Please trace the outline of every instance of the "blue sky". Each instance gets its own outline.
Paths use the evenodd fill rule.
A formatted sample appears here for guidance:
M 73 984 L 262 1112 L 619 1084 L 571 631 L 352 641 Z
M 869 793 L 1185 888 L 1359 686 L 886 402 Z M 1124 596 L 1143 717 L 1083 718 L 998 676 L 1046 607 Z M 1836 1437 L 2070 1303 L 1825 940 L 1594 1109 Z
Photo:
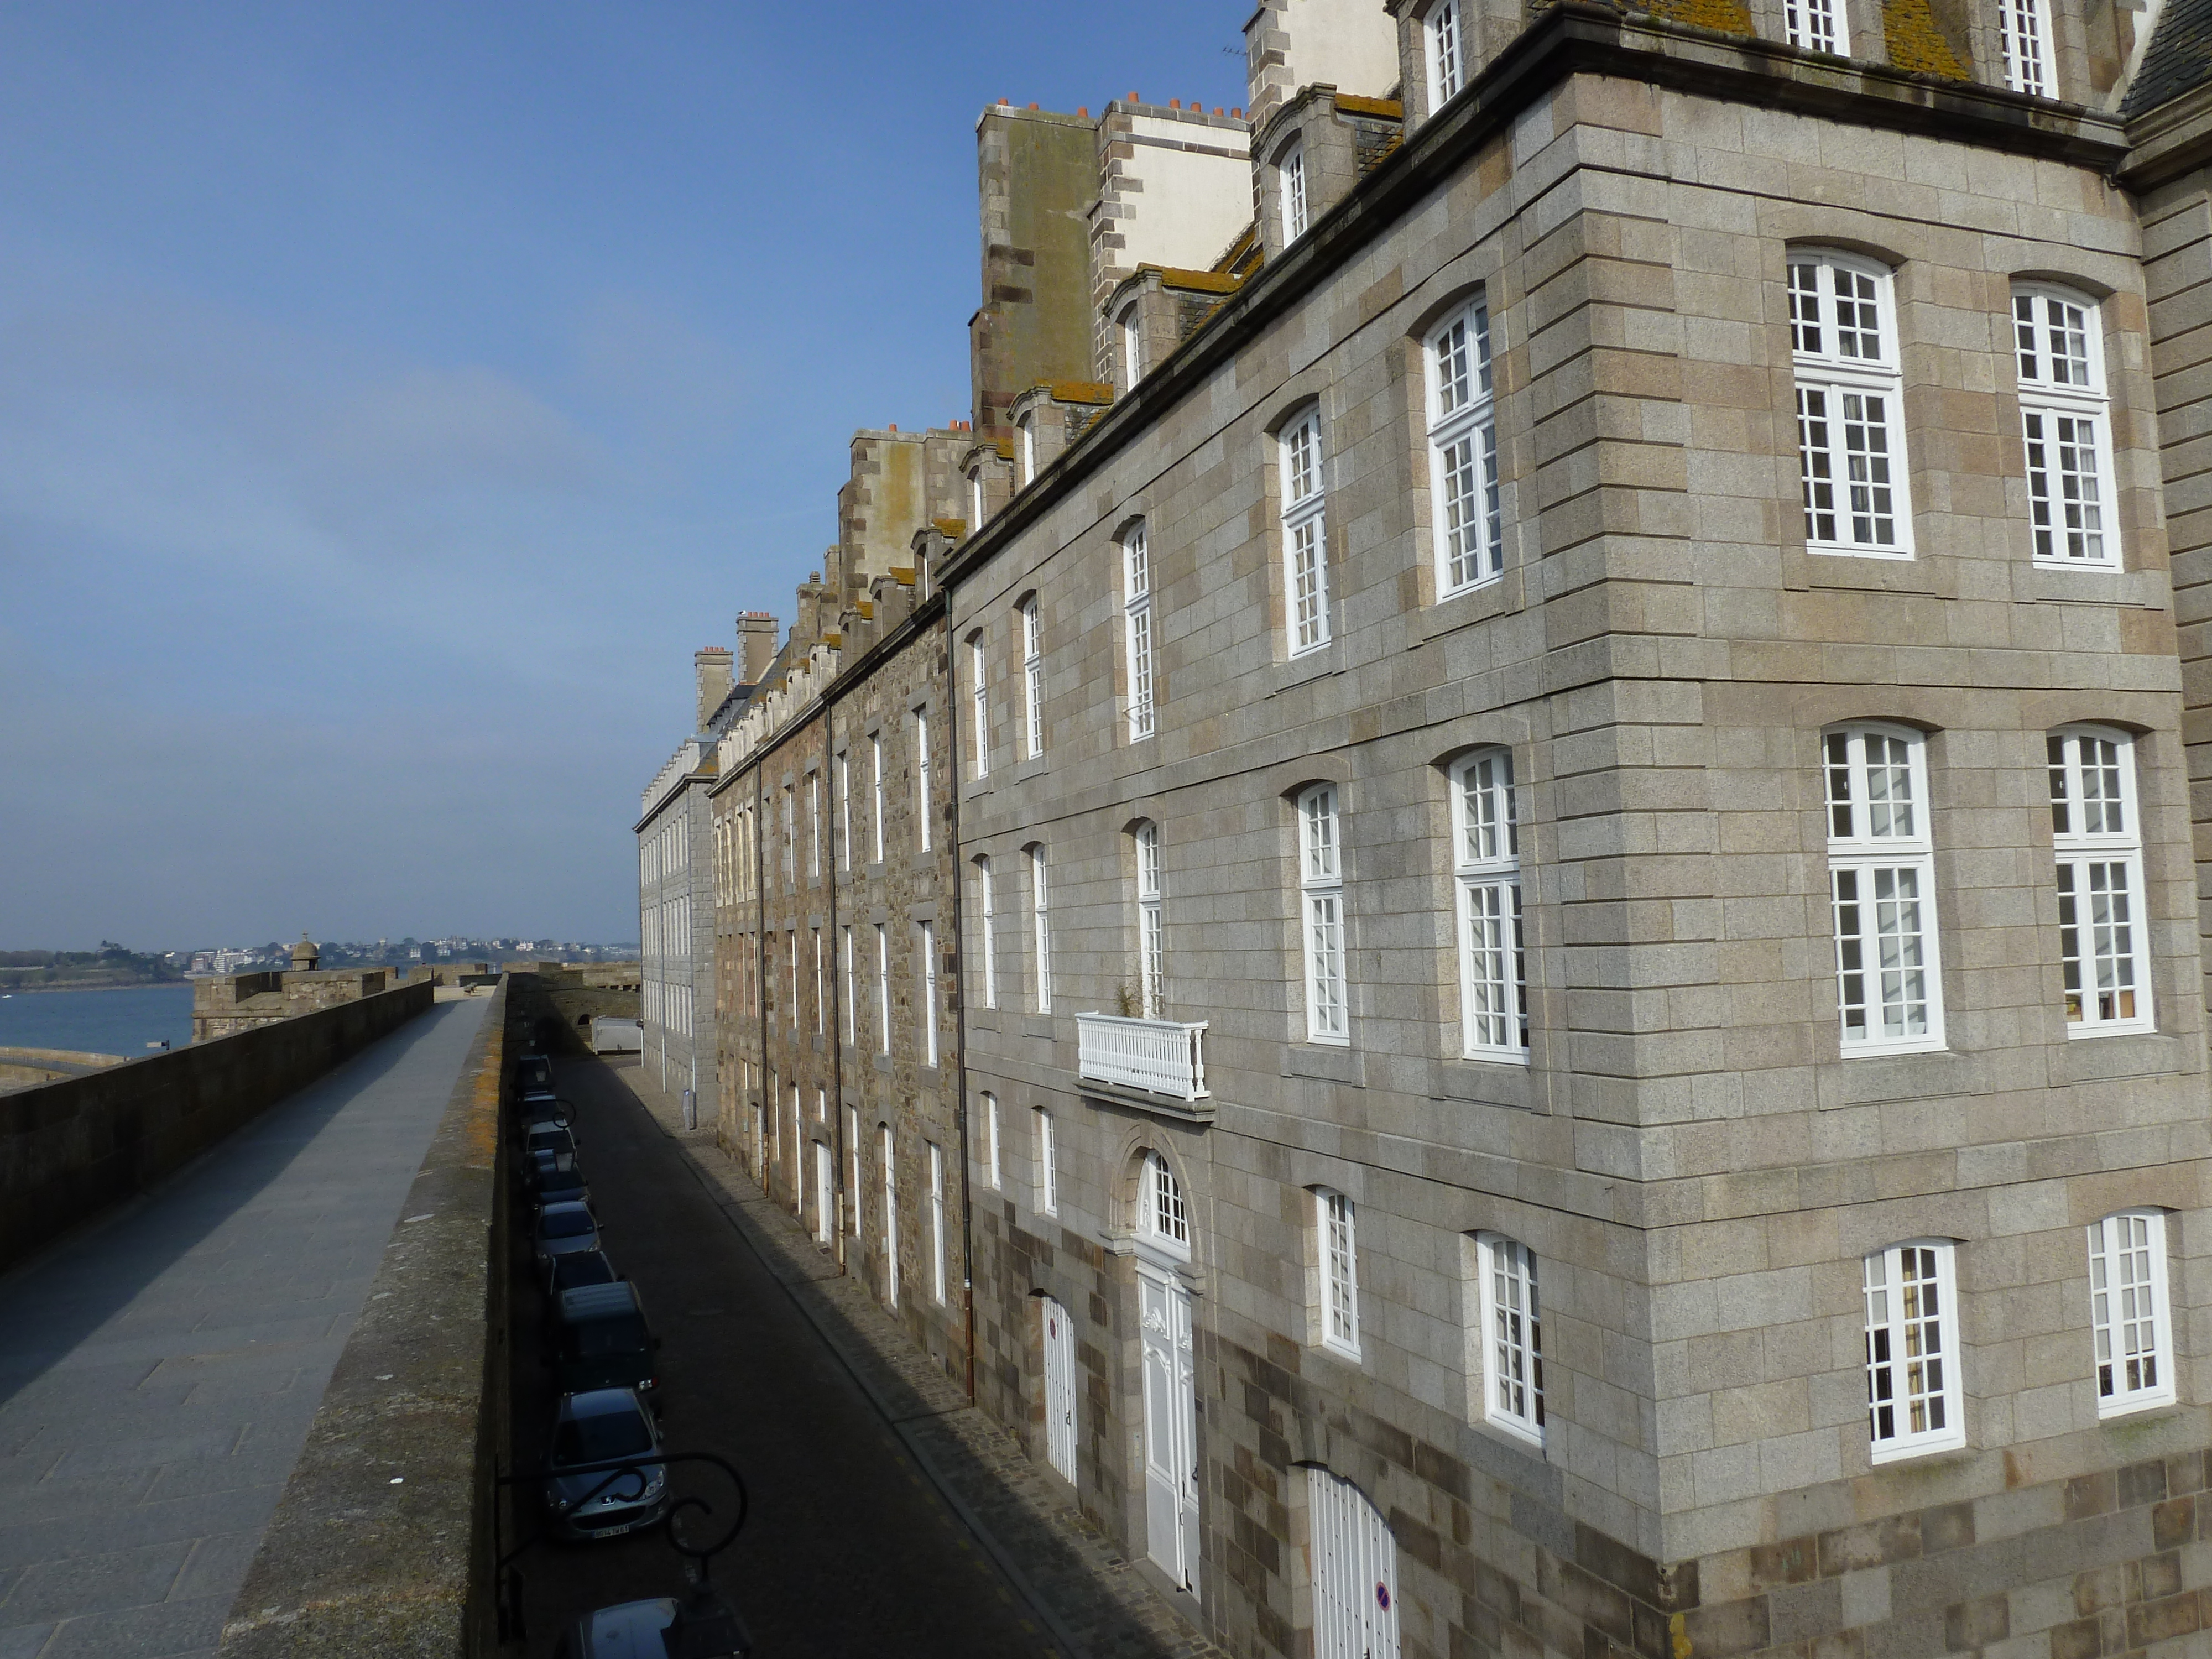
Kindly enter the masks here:
M 738 610 L 790 611 L 792 585 L 821 562 L 854 427 L 939 423 L 967 414 L 966 323 L 977 299 L 974 119 L 997 96 L 1067 109 L 1128 93 L 1243 104 L 1242 1 L 811 5 L 640 3 L 131 4 L 32 0 L 0 8 L 0 948 L 76 947 L 110 937 L 145 947 L 454 931 L 634 939 L 636 794 L 690 726 L 690 651 L 731 639 Z

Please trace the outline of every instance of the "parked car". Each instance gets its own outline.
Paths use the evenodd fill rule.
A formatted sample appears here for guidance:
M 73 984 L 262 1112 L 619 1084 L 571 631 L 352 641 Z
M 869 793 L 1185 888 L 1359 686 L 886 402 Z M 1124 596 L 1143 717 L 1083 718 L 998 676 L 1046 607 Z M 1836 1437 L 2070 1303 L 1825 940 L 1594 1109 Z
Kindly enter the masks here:
M 599 1609 L 580 1618 L 562 1635 L 554 1650 L 554 1659 L 665 1659 L 665 1656 L 679 1652 L 705 1659 L 749 1659 L 754 1651 L 750 1635 L 735 1613 L 716 1597 L 702 1597 L 706 1606 L 687 1605 L 672 1598 L 638 1601 Z
M 538 1211 L 533 1231 L 534 1256 L 542 1269 L 557 1256 L 584 1251 L 598 1251 L 602 1248 L 597 1220 L 588 1204 L 580 1201 L 568 1201 L 545 1206 Z
M 590 1190 L 586 1178 L 575 1158 L 551 1154 L 538 1154 L 531 1172 L 530 1183 L 535 1204 L 542 1208 L 553 1204 L 568 1202 L 590 1203 Z
M 571 1129 L 571 1115 L 567 1103 L 550 1095 L 526 1096 L 518 1107 L 516 1115 L 516 1135 L 526 1146 L 530 1133 L 540 1127 L 555 1126 Z
M 573 1539 L 618 1536 L 654 1524 L 665 1518 L 670 1503 L 665 1465 L 649 1459 L 661 1446 L 655 1422 L 635 1391 L 627 1388 L 609 1388 L 568 1395 L 557 1406 L 543 1494 L 556 1535 Z M 636 1468 L 565 1474 L 566 1469 L 629 1457 L 640 1460 Z
M 657 1355 L 661 1340 L 652 1332 L 633 1285 L 621 1280 L 613 1283 L 580 1286 L 559 1292 L 550 1338 L 556 1392 L 568 1394 L 613 1388 L 632 1388 L 651 1404 L 657 1400 L 659 1386 Z
M 563 1291 L 586 1285 L 617 1283 L 619 1278 L 604 1251 L 577 1251 L 557 1256 L 546 1265 L 546 1283 L 549 1294 L 556 1297 Z
M 515 1085 L 519 1093 L 527 1092 L 534 1089 L 550 1093 L 553 1087 L 552 1063 L 549 1056 L 533 1054 L 523 1055 L 517 1063 L 515 1073 Z
M 538 1121 L 529 1125 L 526 1131 L 525 1150 L 529 1153 L 552 1152 L 573 1157 L 578 1150 L 576 1139 L 569 1125 L 556 1121 Z

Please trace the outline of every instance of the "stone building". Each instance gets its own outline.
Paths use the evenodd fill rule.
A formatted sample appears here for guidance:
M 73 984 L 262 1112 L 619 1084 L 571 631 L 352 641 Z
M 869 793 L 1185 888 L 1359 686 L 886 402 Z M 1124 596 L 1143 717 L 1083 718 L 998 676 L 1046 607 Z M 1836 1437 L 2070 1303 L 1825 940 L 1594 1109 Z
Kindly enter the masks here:
M 916 1303 L 916 1213 L 962 1180 L 971 1304 L 908 1322 L 951 1364 L 964 1319 L 975 1393 L 1216 1641 L 1244 1655 L 2184 1656 L 2212 1642 L 2212 1261 L 2203 971 L 2206 516 L 2199 479 L 2212 239 L 2212 50 L 2201 9 L 2064 0 L 1516 8 L 1448 0 L 1266 0 L 1249 24 L 1249 192 L 1186 264 L 1048 237 L 1054 282 L 1024 287 L 1007 203 L 1065 196 L 1079 118 L 988 112 L 979 131 L 985 242 L 975 430 L 927 435 L 952 459 L 951 501 L 915 494 L 901 567 L 842 569 L 721 745 L 714 794 L 722 1051 L 742 1065 L 723 1133 L 902 1312 Z M 805 779 L 842 768 L 867 810 L 808 860 Z M 1099 125 L 1097 203 L 1116 190 L 1111 106 Z M 900 1270 L 865 1241 L 890 1193 Z M 883 742 L 884 857 L 874 854 L 876 743 Z M 917 1139 L 961 1168 L 924 1174 Z
M 319 947 L 304 937 L 291 951 L 291 969 L 196 977 L 193 981 L 192 1040 L 197 1042 L 275 1023 L 301 1014 L 381 993 L 393 982 L 392 974 L 386 968 L 319 969 Z

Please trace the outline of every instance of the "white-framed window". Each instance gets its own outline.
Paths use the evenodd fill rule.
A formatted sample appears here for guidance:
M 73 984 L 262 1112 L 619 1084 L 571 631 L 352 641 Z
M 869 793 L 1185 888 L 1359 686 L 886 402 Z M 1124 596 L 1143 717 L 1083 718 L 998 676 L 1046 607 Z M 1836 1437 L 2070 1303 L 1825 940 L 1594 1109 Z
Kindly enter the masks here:
M 947 1292 L 944 1160 L 941 1148 L 934 1142 L 927 1143 L 932 1240 L 932 1285 L 933 1299 L 939 1304 L 945 1304 Z
M 1290 654 L 1295 655 L 1325 646 L 1330 637 L 1327 562 L 1325 465 L 1318 408 L 1314 406 L 1287 426 L 1280 437 L 1285 618 Z
M 2065 1017 L 2070 1037 L 2155 1029 L 2142 906 L 2144 884 L 2132 738 L 2118 730 L 2087 726 L 2063 728 L 2048 735 L 2047 750 L 2057 892 Z
M 988 855 L 978 854 L 975 860 L 978 889 L 979 958 L 981 978 L 980 996 L 982 1007 L 992 1009 L 998 1007 L 998 979 L 995 921 L 995 885 L 991 861 Z
M 1139 947 L 1140 1012 L 1147 1019 L 1162 1018 L 1164 971 L 1164 924 L 1158 825 L 1150 820 L 1138 824 L 1133 836 L 1135 861 Z
M 1870 259 L 1830 250 L 1799 248 L 1789 254 L 1788 272 L 1806 541 L 1810 551 L 1902 558 L 1912 556 L 1912 542 L 1898 338 L 1891 272 Z
M 2056 97 L 2055 78 L 2051 72 L 2051 21 L 2047 0 L 1999 0 L 2000 25 L 2008 87 L 2015 91 L 2042 97 Z
M 2015 352 L 2030 501 L 2033 556 L 2037 562 L 2068 568 L 2118 568 L 2119 538 L 2107 514 L 2115 498 L 2110 416 L 2099 307 L 2082 295 L 2041 285 L 2020 285 L 2013 292 Z
M 985 518 L 985 489 L 980 465 L 966 474 L 969 495 L 970 522 L 969 527 L 971 533 L 981 529 Z
M 782 866 L 787 889 L 796 890 L 796 833 L 795 793 L 793 786 L 786 784 L 781 792 L 782 824 Z
M 1784 21 L 1788 44 L 1802 49 L 1833 55 L 1848 55 L 1835 0 L 1784 0 Z
M 1866 1349 L 1872 1455 L 1876 1463 L 1965 1444 L 1955 1294 L 1955 1249 L 1951 1241 L 1917 1240 L 1886 1247 L 1864 1257 Z
M 872 780 L 872 861 L 881 865 L 884 858 L 884 823 L 885 819 L 884 749 L 882 738 L 878 732 L 870 736 Z
M 890 1306 L 896 1310 L 898 1304 L 899 1287 L 898 1237 L 894 1135 L 892 1128 L 887 1124 L 879 1127 L 882 1172 L 882 1237 L 886 1296 Z
M 887 924 L 878 923 L 873 925 L 877 946 L 878 968 L 877 984 L 878 1053 L 890 1053 L 890 971 Z
M 1024 652 L 1025 751 L 1030 758 L 1042 757 L 1045 748 L 1043 719 L 1045 698 L 1044 673 L 1038 600 L 1033 596 L 1023 601 L 1018 608 Z
M 1846 1054 L 1930 1050 L 1944 1047 L 1944 1027 L 1923 738 L 1917 732 L 1889 726 L 1855 726 L 1828 731 L 1822 737 L 1828 821 L 1828 856 L 1843 1053 Z
M 938 1000 L 938 965 L 934 945 L 934 923 L 926 921 L 918 923 L 918 947 L 923 957 L 921 983 L 924 1006 L 922 1011 L 923 1064 L 934 1068 L 939 1062 Z
M 980 629 L 970 635 L 969 650 L 974 733 L 974 776 L 979 780 L 988 776 L 989 769 L 989 747 L 988 662 L 984 636 Z
M 1137 1221 L 1139 1230 L 1158 1246 L 1187 1258 L 1190 1253 L 1191 1240 L 1187 1202 L 1180 1183 L 1158 1152 L 1147 1152 L 1140 1170 Z
M 1325 1187 L 1310 1188 L 1315 1206 L 1316 1254 L 1320 1293 L 1319 1345 L 1355 1360 L 1359 1358 L 1355 1222 L 1355 1207 L 1347 1194 Z
M 809 772 L 807 778 L 809 835 L 809 875 L 818 878 L 822 873 L 822 821 L 821 782 L 818 774 Z
M 822 933 L 819 928 L 811 929 L 814 987 L 814 1029 L 818 1034 L 826 1030 L 826 995 L 825 969 Z
M 1321 784 L 1303 791 L 1297 800 L 1303 943 L 1308 1040 L 1319 1042 L 1349 1044 L 1346 973 L 1344 889 L 1337 790 L 1334 784 Z
M 1463 1052 L 1470 1057 L 1523 1062 L 1528 1058 L 1529 1035 L 1517 829 L 1511 758 L 1504 749 L 1491 749 L 1464 758 L 1450 769 L 1462 994 Z
M 1309 223 L 1306 173 L 1302 142 L 1294 142 L 1280 154 L 1276 168 L 1285 245 L 1295 240 L 1305 232 Z
M 1036 1206 L 1041 1214 L 1054 1215 L 1057 1213 L 1055 1123 L 1050 1113 L 1042 1107 L 1032 1109 L 1035 1152 L 1036 1159 Z
M 1431 115 L 1462 89 L 1468 76 L 1458 0 L 1437 0 L 1424 19 Z
M 913 731 L 915 750 L 916 808 L 919 849 L 926 853 L 932 848 L 931 768 L 929 720 L 927 709 L 916 709 L 914 714 Z
M 1540 1447 L 1545 1438 L 1546 1410 L 1537 1259 L 1531 1249 L 1510 1237 L 1486 1231 L 1474 1235 L 1480 1323 L 1474 1366 L 1479 1380 L 1480 1414 L 1485 1421 L 1514 1437 Z
M 1045 852 L 1041 844 L 1029 848 L 1036 1011 L 1043 1014 L 1052 1012 L 1051 950 Z
M 794 1216 L 803 1216 L 805 1191 L 805 1175 L 806 1141 L 803 1128 L 801 1087 L 794 1082 L 790 1090 L 792 1136 L 792 1194 Z
M 2144 1210 L 2118 1212 L 2091 1224 L 2087 1230 L 2094 1351 L 2099 1416 L 2112 1417 L 2172 1403 L 2176 1398 L 2166 1265 L 2166 1218 L 2161 1212 Z
M 787 932 L 787 948 L 790 1008 L 790 1023 L 794 1030 L 799 1028 L 800 1022 L 799 995 L 799 955 L 796 929 Z
M 842 854 L 848 871 L 854 860 L 849 830 L 850 781 L 848 755 L 841 750 L 834 757 L 836 805 L 837 817 L 836 842 L 831 850 L 833 861 Z
M 1429 335 L 1426 345 L 1429 370 L 1428 422 L 1439 597 L 1458 592 L 1502 575 L 1503 547 L 1490 331 L 1486 303 L 1475 302 L 1455 313 Z
M 854 931 L 850 925 L 842 927 L 842 946 L 844 971 L 844 1036 L 848 1046 L 856 1045 L 856 964 Z
M 1121 312 L 1116 325 L 1124 387 L 1132 389 L 1144 374 L 1143 343 L 1138 302 L 1132 301 Z
M 981 1095 L 984 1123 L 983 1142 L 986 1185 L 992 1190 L 1000 1190 L 1002 1187 L 1001 1127 L 998 1098 L 992 1091 L 983 1091 Z
M 1024 487 L 1033 481 L 1037 473 L 1037 462 L 1034 413 L 1024 413 L 1017 422 L 1017 446 L 1020 471 L 1019 485 Z
M 1148 541 L 1146 526 L 1140 523 L 1126 532 L 1121 543 L 1127 683 L 1127 732 L 1132 742 L 1150 737 L 1154 731 L 1152 623 Z
M 861 1171 L 861 1151 L 859 1135 L 859 1115 L 857 1108 L 848 1106 L 845 1109 L 845 1138 L 848 1159 L 848 1176 L 847 1188 L 849 1194 L 848 1232 L 855 1239 L 860 1238 L 863 1224 L 861 1195 L 863 1187 Z

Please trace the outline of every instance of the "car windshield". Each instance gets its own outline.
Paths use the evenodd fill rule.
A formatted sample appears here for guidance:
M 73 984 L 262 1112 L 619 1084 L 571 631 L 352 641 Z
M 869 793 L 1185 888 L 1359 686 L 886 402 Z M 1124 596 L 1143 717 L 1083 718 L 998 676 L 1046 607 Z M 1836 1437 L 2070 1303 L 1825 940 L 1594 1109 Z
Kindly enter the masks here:
M 553 1459 L 558 1464 L 571 1465 L 636 1455 L 652 1449 L 651 1438 L 641 1413 L 632 1410 L 584 1417 L 561 1423 L 556 1432 Z
M 647 1352 L 648 1343 L 642 1319 L 635 1313 L 578 1322 L 568 1328 L 564 1344 L 572 1358 L 581 1359 L 639 1354 Z
M 580 1237 L 593 1231 L 593 1219 L 588 1212 L 580 1210 L 547 1214 L 542 1217 L 540 1224 L 543 1236 L 549 1238 L 564 1238 Z
M 595 1252 L 583 1252 L 560 1259 L 554 1268 L 554 1284 L 556 1291 L 592 1285 L 615 1282 L 615 1276 L 605 1257 Z

